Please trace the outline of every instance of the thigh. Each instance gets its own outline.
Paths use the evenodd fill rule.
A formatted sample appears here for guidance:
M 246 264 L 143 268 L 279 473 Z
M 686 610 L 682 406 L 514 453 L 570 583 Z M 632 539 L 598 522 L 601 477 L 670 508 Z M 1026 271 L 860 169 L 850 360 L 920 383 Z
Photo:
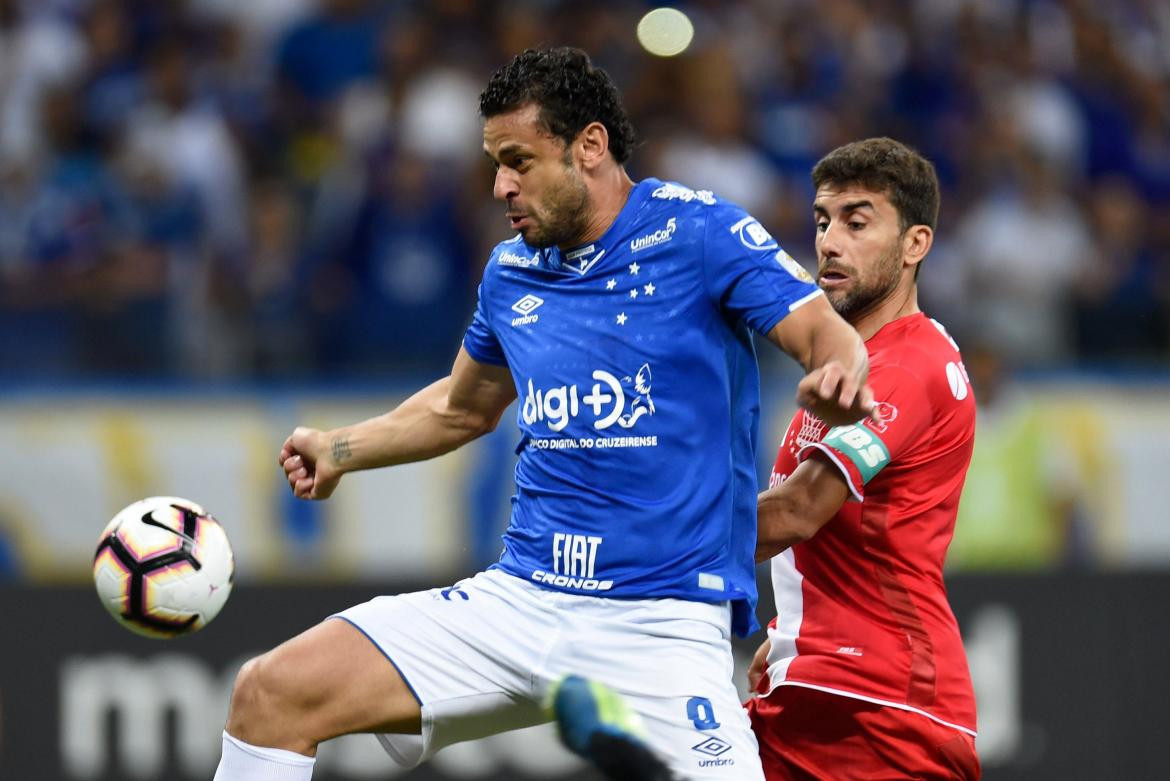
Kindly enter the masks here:
M 524 582 L 501 573 L 486 572 L 451 587 L 375 599 L 342 612 L 337 617 L 360 629 L 396 670 L 422 711 L 419 737 L 400 737 L 389 733 L 378 737 L 399 766 L 412 767 L 446 745 L 532 725 L 547 720 L 539 704 L 544 689 L 534 680 L 534 671 L 555 636 L 555 616 Z
M 251 662 L 240 677 L 243 683 L 233 694 L 233 699 L 242 699 L 229 718 L 228 731 L 239 738 L 262 745 L 273 745 L 274 736 L 294 734 L 311 750 L 320 742 L 343 734 L 384 730 L 397 731 L 419 731 L 420 707 L 394 666 L 356 628 L 344 622 L 327 620 L 295 637 Z

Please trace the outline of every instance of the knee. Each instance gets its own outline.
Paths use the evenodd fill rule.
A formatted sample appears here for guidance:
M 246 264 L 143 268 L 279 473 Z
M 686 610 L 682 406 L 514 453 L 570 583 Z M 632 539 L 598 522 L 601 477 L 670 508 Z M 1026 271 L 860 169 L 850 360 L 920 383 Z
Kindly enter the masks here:
M 246 742 L 254 742 L 248 738 L 255 738 L 266 731 L 265 726 L 273 726 L 282 720 L 279 716 L 290 714 L 287 705 L 288 695 L 282 686 L 278 663 L 273 660 L 270 653 L 248 660 L 242 667 L 236 677 L 230 704 L 227 731 L 234 736 Z

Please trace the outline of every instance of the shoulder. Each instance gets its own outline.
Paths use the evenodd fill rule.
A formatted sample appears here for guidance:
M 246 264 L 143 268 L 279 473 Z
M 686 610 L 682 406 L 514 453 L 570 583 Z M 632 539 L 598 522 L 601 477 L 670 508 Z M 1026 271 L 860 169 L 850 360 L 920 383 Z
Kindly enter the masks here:
M 970 400 L 969 383 L 958 346 L 940 323 L 923 315 L 902 337 L 889 343 L 871 355 L 871 376 L 874 386 L 900 386 L 917 391 L 932 401 L 939 403 Z
M 497 244 L 490 253 L 484 272 L 484 277 L 486 278 L 497 273 L 504 268 L 529 268 L 537 266 L 540 260 L 539 252 L 526 244 L 519 233 L 513 237 Z
M 652 208 L 668 212 L 679 217 L 692 217 L 707 230 L 709 238 L 717 241 L 721 239 L 741 243 L 749 250 L 780 249 L 778 244 L 756 218 L 736 203 L 723 199 L 710 190 L 697 190 L 676 182 L 663 182 L 656 180 L 646 180 L 654 185 L 647 199 Z
M 662 208 L 669 206 L 673 211 L 700 211 L 718 205 L 721 201 L 711 190 L 696 190 L 676 182 L 664 181 L 650 178 L 643 181 L 649 190 L 647 202 L 652 205 Z

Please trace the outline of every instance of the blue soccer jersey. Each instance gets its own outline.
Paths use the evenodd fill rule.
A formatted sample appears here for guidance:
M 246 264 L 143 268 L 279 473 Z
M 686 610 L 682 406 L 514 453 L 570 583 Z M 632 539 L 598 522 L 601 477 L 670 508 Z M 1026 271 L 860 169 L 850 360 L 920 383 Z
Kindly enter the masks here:
M 754 632 L 756 507 L 757 487 L 754 456 L 759 414 L 759 378 L 750 330 L 766 334 L 795 307 L 820 294 L 809 276 L 786 255 L 756 219 L 710 193 L 648 178 L 635 186 L 617 219 L 598 241 L 569 251 L 531 248 L 518 236 L 494 248 L 480 285 L 478 305 L 463 345 L 476 361 L 509 367 L 518 391 L 520 440 L 512 515 L 498 568 L 551 589 L 601 596 L 633 598 L 671 597 L 702 601 L 732 601 L 736 633 Z

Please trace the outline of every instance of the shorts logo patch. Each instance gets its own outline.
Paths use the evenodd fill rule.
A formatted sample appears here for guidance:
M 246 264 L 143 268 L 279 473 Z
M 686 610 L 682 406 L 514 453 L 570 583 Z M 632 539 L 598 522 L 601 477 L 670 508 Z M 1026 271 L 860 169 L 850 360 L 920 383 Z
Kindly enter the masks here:
M 720 756 L 733 749 L 731 744 L 717 737 L 711 737 L 706 740 L 692 747 L 692 751 L 705 755 L 705 758 L 698 760 L 698 766 L 704 768 L 730 766 L 736 764 L 733 758 Z
M 692 750 L 713 757 L 718 756 L 732 749 L 732 745 L 725 741 L 717 737 L 711 737 L 692 747 Z

